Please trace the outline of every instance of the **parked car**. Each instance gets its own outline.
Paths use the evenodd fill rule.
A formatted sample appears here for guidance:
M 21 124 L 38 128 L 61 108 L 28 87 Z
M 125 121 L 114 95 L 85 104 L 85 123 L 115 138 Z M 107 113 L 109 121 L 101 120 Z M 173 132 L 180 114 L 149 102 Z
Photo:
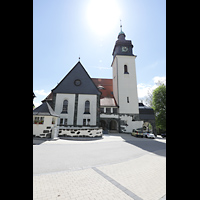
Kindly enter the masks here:
M 166 139 L 166 133 L 162 133 L 161 136 L 163 139 L 165 137 Z
M 149 132 L 145 132 L 144 134 L 143 132 L 143 136 L 147 138 L 151 138 L 155 139 L 155 135 L 154 134 Z
M 143 139 L 143 133 L 142 129 L 138 129 L 140 128 L 137 129 L 133 129 L 132 134 L 132 136 L 138 137 L 142 137 Z
M 104 129 L 103 132 L 103 134 L 109 134 L 109 130 L 108 129 Z

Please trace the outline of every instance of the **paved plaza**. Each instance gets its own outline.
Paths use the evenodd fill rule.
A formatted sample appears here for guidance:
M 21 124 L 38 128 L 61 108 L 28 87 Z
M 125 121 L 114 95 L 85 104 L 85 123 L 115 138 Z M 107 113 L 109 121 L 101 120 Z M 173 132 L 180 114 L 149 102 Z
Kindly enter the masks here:
M 105 134 L 102 139 L 94 139 L 90 140 L 84 138 L 79 141 L 75 140 L 61 139 L 50 141 L 46 140 L 34 139 L 33 152 L 33 199 L 48 199 L 91 200 L 99 199 L 104 200 L 133 200 L 162 200 L 166 199 L 166 139 L 159 137 L 155 139 L 137 138 L 127 134 Z

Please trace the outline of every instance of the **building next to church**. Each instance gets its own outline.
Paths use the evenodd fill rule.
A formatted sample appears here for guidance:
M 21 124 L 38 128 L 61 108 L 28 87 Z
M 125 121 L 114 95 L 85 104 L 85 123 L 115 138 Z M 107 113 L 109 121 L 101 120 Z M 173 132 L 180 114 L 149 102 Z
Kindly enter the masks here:
M 37 117 L 43 112 L 42 108 L 50 110 L 52 117 L 56 121 L 54 126 L 57 126 L 59 130 L 59 135 L 68 135 L 73 136 L 73 134 L 85 136 L 98 136 L 102 134 L 101 129 L 108 130 L 111 132 L 125 132 L 130 133 L 133 129 L 142 128 L 144 121 L 150 122 L 153 126 L 153 132 L 155 129 L 155 118 L 153 109 L 146 107 L 142 104 L 139 106 L 137 90 L 137 86 L 135 62 L 137 56 L 133 54 L 133 46 L 131 40 L 125 40 L 126 36 L 121 27 L 121 30 L 119 34 L 112 53 L 113 57 L 112 63 L 111 65 L 113 73 L 112 79 L 96 78 L 91 78 L 80 61 L 68 73 L 42 102 L 44 103 L 33 110 L 33 120 L 36 122 Z M 34 123 L 35 128 L 33 134 L 36 136 L 40 136 L 45 130 L 36 128 L 41 124 Z M 142 115 L 140 117 L 140 110 L 142 111 Z

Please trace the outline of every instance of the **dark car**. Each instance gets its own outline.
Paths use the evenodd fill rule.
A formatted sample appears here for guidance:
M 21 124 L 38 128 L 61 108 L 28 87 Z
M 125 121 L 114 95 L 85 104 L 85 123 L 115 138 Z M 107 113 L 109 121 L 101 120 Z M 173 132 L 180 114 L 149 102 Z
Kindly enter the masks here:
M 162 133 L 161 136 L 162 138 L 166 138 L 166 133 Z
M 103 132 L 103 134 L 109 134 L 109 130 L 108 129 L 104 129 Z

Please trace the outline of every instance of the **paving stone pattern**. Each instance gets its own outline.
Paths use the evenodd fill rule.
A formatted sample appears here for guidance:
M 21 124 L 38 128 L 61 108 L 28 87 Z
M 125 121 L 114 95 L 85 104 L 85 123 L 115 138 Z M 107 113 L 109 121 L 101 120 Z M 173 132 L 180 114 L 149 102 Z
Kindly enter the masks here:
M 99 167 L 81 170 L 73 171 L 59 172 L 36 175 L 33 176 L 33 199 L 59 199 L 80 200 L 78 199 L 87 200 L 107 199 L 110 200 L 133 200 L 131 199 L 140 200 L 142 199 L 147 200 L 158 200 L 166 194 L 165 184 L 166 180 L 166 171 L 165 169 L 166 161 L 165 157 L 159 156 L 149 153 L 149 154 L 136 159 L 125 162 Z
M 92 169 L 81 170 L 77 171 L 46 174 L 41 175 L 37 175 L 33 177 L 33 199 L 46 199 L 50 200 L 53 199 L 57 199 L 62 200 L 60 199 L 79 200 L 103 200 L 101 199 L 108 200 L 132 200 L 132 198 L 127 195 L 108 181 L 103 177 L 97 173 Z
M 154 200 L 161 198 L 162 196 L 166 194 L 166 189 L 165 185 L 166 181 L 166 161 L 165 157 L 159 156 L 157 156 L 153 154 L 149 154 L 141 157 L 140 158 L 129 161 L 108 166 L 100 167 L 99 168 L 102 172 L 106 174 L 135 194 L 136 194 L 141 198 L 143 199 Z
M 119 138 L 119 136 L 113 137 L 109 137 L 101 141 L 87 142 L 81 143 L 77 141 L 64 141 L 60 140 L 56 141 L 48 141 L 39 145 L 43 146 L 35 146 L 34 150 L 35 156 L 37 156 L 38 160 L 34 160 L 35 164 L 34 167 L 38 172 L 33 174 L 33 200 L 52 200 L 56 199 L 75 200 L 151 200 L 166 200 L 166 150 L 164 144 L 166 141 L 162 139 L 150 140 L 141 140 L 131 137 L 122 135 L 127 142 Z M 107 163 L 103 165 L 95 165 L 97 164 L 92 162 L 85 168 L 69 168 L 61 171 L 45 170 L 38 170 L 42 163 L 44 165 L 48 160 L 44 164 L 41 158 L 47 156 L 46 152 L 47 150 L 55 162 L 56 153 L 53 158 L 53 151 L 59 150 L 59 155 L 63 152 L 67 152 L 73 148 L 71 147 L 77 148 L 79 143 L 80 144 L 79 148 L 83 151 L 88 152 L 88 155 L 92 155 L 85 149 L 93 150 L 94 144 L 98 145 L 97 150 L 103 152 L 103 146 L 105 150 L 111 152 L 107 145 L 108 143 L 117 154 L 126 153 L 122 150 L 133 151 L 138 154 L 130 154 L 128 160 L 122 160 L 120 156 L 117 162 L 111 163 Z M 49 160 L 48 164 L 54 167 L 54 163 Z M 68 162 L 73 161 L 73 158 L 68 157 Z M 77 158 L 82 159 L 80 152 L 75 151 L 80 154 Z M 67 157 L 61 157 L 58 159 L 62 160 L 63 158 L 67 160 Z M 102 156 L 106 156 L 104 151 Z M 86 160 L 87 164 L 90 160 Z M 58 169 L 56 165 L 54 169 Z M 114 157 L 114 152 L 111 153 Z M 84 164 L 83 161 L 79 164 Z M 69 146 L 73 144 L 75 146 Z M 62 162 L 59 163 L 64 165 Z M 39 155 L 43 157 L 40 158 Z

